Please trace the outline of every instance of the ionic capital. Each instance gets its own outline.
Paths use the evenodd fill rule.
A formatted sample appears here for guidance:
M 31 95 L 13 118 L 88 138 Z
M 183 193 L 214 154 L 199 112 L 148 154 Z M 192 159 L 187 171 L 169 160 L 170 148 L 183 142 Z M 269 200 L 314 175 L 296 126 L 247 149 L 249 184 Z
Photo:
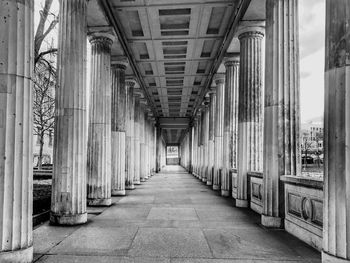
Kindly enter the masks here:
M 137 81 L 135 78 L 129 78 L 125 80 L 125 84 L 129 87 L 135 87 L 138 82 Z

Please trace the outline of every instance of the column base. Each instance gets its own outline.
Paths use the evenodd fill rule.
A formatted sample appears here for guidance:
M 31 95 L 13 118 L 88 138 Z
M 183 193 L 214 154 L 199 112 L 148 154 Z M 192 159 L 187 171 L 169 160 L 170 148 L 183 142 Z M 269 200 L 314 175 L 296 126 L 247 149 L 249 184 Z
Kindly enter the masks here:
M 222 188 L 221 192 L 221 196 L 226 197 L 230 197 L 230 191 L 228 190 L 223 190 Z
M 131 186 L 125 186 L 125 189 L 128 190 L 134 190 L 135 188 L 135 186 L 133 185 L 129 185 Z
M 236 205 L 234 206 L 238 207 L 245 208 L 249 207 L 248 202 L 248 200 L 238 199 L 234 200 L 236 201 Z
M 112 203 L 112 199 L 110 198 L 96 199 L 98 198 L 90 199 L 88 197 L 87 201 L 87 205 L 90 206 L 111 206 Z
M 276 217 L 268 216 L 262 214 L 261 217 L 261 224 L 266 227 L 271 228 L 281 228 L 282 226 L 282 219 L 280 217 Z
M 143 178 L 139 181 L 144 182 L 146 182 L 146 180 L 147 179 Z
M 206 178 L 202 178 L 202 182 L 206 183 L 207 181 L 207 179 Z
M 7 263 L 31 263 L 33 260 L 33 248 L 32 246 L 24 249 L 12 251 L 0 252 L 0 262 Z
M 216 185 L 213 185 L 213 190 L 220 190 L 220 186 Z
M 140 185 L 142 183 L 140 181 L 136 181 L 135 183 L 134 181 L 134 185 Z
M 211 186 L 212 184 L 212 182 L 211 181 L 207 181 L 206 184 L 206 185 Z
M 322 263 L 349 263 L 350 261 L 350 260 L 345 259 L 334 256 L 329 254 L 324 251 L 322 251 Z M 1 260 L 1 256 L 0 258 Z
M 125 190 L 112 190 L 111 193 L 112 196 L 125 196 L 126 193 Z
M 73 226 L 74 225 L 78 225 L 83 224 L 87 222 L 87 213 L 72 215 L 61 215 L 50 212 L 50 223 L 54 225 L 69 225 Z

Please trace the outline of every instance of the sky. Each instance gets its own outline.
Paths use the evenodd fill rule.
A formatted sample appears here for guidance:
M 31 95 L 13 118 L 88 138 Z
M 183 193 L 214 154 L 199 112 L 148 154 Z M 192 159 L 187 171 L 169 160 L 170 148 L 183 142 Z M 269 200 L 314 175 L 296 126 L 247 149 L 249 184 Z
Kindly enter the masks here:
M 301 0 L 299 3 L 299 16 L 300 60 L 300 95 L 301 117 L 302 122 L 318 117 L 323 116 L 324 100 L 324 61 L 325 53 L 324 49 L 325 41 L 325 0 Z M 39 19 L 38 11 L 43 4 L 45 0 L 35 0 L 35 29 Z M 52 13 L 58 13 L 58 0 L 53 0 Z M 56 29 L 49 37 L 57 41 L 57 26 Z

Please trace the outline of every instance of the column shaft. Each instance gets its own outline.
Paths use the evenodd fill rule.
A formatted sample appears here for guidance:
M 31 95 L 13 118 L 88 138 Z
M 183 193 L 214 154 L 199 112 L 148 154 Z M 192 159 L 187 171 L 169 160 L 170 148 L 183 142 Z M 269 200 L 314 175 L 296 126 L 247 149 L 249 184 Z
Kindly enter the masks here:
M 134 98 L 134 88 L 135 82 L 132 80 L 127 80 L 126 83 L 127 90 L 126 111 L 126 160 L 125 169 L 126 173 L 125 178 L 125 187 L 127 190 L 131 190 L 135 189 L 134 183 L 133 178 L 134 180 L 134 149 L 133 145 L 134 141 L 134 105 L 135 107 Z
M 140 96 L 136 94 L 135 98 L 134 113 L 134 138 L 135 136 L 134 145 L 134 184 L 139 186 L 140 182 L 140 117 L 139 119 L 140 112 L 139 114 L 140 108 Z
M 32 82 L 34 57 L 33 22 L 33 15 L 34 5 L 33 1 L 9 1 L 0 1 L 0 30 L 1 34 L 0 49 L 0 219 L 0 262 L 32 262 L 33 257 L 32 216 L 32 160 Z
M 322 262 L 350 262 L 350 58 L 350 12 L 350 2 L 346 0 L 336 1 L 326 0 L 326 20 L 325 77 L 325 114 L 324 123 L 325 127 L 324 140 L 325 149 L 324 178 L 324 202 L 323 245 Z
M 70 225 L 85 223 L 87 221 L 86 204 L 87 151 L 87 132 L 86 87 L 86 22 L 87 0 L 60 0 L 60 15 L 58 49 L 58 86 L 56 90 L 55 108 L 56 106 L 54 146 L 54 161 L 52 186 L 51 209 L 50 221 L 55 224 Z
M 125 77 L 126 63 L 122 61 L 112 62 L 112 154 L 111 152 L 112 160 L 112 176 L 111 180 L 112 190 L 112 195 L 125 195 L 125 175 L 126 133 L 126 94 Z
M 236 143 L 237 141 L 235 137 L 238 117 L 237 115 L 238 103 L 239 62 L 239 55 L 234 57 L 230 58 L 225 62 L 226 72 L 225 79 L 225 83 L 224 124 L 223 152 L 223 169 L 222 174 L 221 195 L 226 197 L 231 196 L 232 184 L 232 179 L 230 170 L 233 168 L 235 163 L 236 149 L 237 148 Z
M 266 37 L 266 80 L 264 118 L 264 176 L 263 207 L 262 224 L 269 227 L 280 227 L 284 211 L 284 192 L 280 182 L 280 176 L 285 175 L 300 175 L 301 169 L 301 153 L 299 139 L 300 121 L 299 114 L 300 110 L 299 97 L 299 54 L 298 31 L 298 0 L 268 0 L 266 4 L 267 10 Z
M 262 171 L 262 137 L 263 133 L 262 126 L 263 122 L 262 107 L 262 90 L 263 86 L 262 77 L 262 57 L 261 48 L 263 37 L 262 29 L 259 31 L 254 28 L 250 31 L 246 31 L 239 36 L 241 46 L 240 57 L 240 71 L 239 94 L 239 110 L 238 157 L 237 190 L 236 206 L 241 207 L 248 207 L 247 186 L 247 173 L 250 171 Z
M 214 157 L 214 141 L 215 135 L 214 137 L 215 124 L 215 120 L 216 100 L 216 95 L 215 90 L 211 90 L 210 94 L 209 107 L 209 120 L 208 141 L 208 147 L 209 155 L 208 172 L 207 185 L 213 185 L 213 177 Z
M 90 35 L 91 51 L 91 84 L 90 107 L 89 126 L 88 145 L 87 172 L 88 176 L 87 185 L 87 204 L 90 206 L 108 206 L 112 204 L 111 197 L 111 83 L 110 56 L 112 40 L 105 35 L 96 34 Z
M 221 172 L 223 165 L 223 139 L 224 117 L 224 101 L 225 83 L 223 74 L 219 74 L 215 76 L 216 90 L 216 104 L 215 123 L 214 134 L 215 138 L 214 143 L 214 163 L 213 186 L 213 190 L 221 190 Z

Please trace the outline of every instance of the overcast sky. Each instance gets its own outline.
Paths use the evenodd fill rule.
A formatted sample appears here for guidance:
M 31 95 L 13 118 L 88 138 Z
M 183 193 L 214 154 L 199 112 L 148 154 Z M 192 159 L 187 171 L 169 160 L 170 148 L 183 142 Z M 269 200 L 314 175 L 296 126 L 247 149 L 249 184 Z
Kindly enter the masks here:
M 300 33 L 300 80 L 301 102 L 301 119 L 304 121 L 317 117 L 323 116 L 324 94 L 324 58 L 325 54 L 324 50 L 325 36 L 325 0 L 300 0 L 299 3 Z M 45 0 L 35 0 L 36 13 L 35 20 L 36 26 L 38 22 L 38 11 Z M 58 12 L 58 0 L 54 0 L 52 12 Z M 52 37 L 56 38 L 57 30 L 52 35 Z

